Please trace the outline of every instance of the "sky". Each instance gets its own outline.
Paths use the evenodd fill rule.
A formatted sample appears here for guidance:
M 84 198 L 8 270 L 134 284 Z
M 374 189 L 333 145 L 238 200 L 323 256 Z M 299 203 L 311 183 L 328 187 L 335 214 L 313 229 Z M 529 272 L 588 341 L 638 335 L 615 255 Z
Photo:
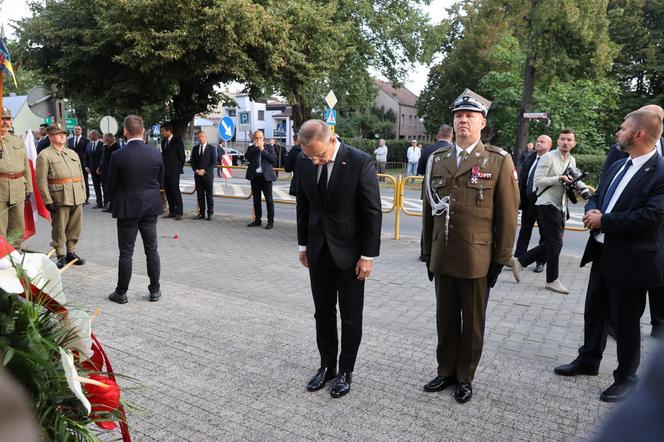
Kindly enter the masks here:
M 28 0 L 4 0 L 0 22 L 4 27 L 6 35 L 10 38 L 13 34 L 12 30 L 8 23 L 13 20 L 17 20 L 31 15 L 28 6 Z M 426 83 L 429 67 L 422 65 L 418 65 L 413 69 L 411 74 L 405 82 L 405 86 L 414 93 L 418 95 Z M 454 2 L 454 0 L 432 0 L 430 4 L 422 9 L 429 14 L 432 23 L 439 23 L 442 19 L 446 17 L 446 9 L 450 7 Z

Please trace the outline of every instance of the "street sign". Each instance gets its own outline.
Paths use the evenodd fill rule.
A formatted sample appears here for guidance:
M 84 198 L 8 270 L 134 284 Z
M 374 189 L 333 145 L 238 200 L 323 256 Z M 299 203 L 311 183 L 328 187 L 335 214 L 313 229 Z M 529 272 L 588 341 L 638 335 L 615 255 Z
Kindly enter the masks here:
M 49 116 L 44 118 L 44 124 L 47 124 L 49 126 L 53 124 L 53 117 L 51 116 Z
M 330 91 L 325 98 L 325 102 L 326 102 L 330 109 L 334 108 L 338 101 L 337 98 L 332 90 L 330 90 Z
M 156 124 L 151 127 L 151 131 L 153 136 L 157 136 L 160 135 L 160 124 Z
M 27 98 L 28 106 L 33 113 L 39 117 L 46 118 L 56 113 L 55 100 L 51 96 L 49 90 L 43 86 L 34 86 L 29 92 Z M 52 118 L 48 125 L 52 124 Z
M 231 117 L 227 116 L 220 120 L 218 127 L 218 132 L 220 137 L 223 141 L 227 141 L 231 140 L 235 132 L 235 123 Z
M 103 134 L 109 133 L 115 135 L 118 131 L 119 127 L 116 119 L 111 116 L 104 116 L 100 122 L 100 128 Z
M 326 109 L 325 112 L 325 119 L 326 123 L 330 126 L 335 126 L 336 124 L 336 110 L 332 109 Z
M 69 131 L 74 129 L 78 124 L 78 119 L 76 118 L 65 118 L 65 130 Z
M 251 113 L 248 111 L 240 111 L 242 112 L 238 112 L 238 131 L 251 131 Z
M 528 113 L 523 113 L 523 118 L 526 119 L 549 119 L 549 113 L 547 112 L 526 112 Z

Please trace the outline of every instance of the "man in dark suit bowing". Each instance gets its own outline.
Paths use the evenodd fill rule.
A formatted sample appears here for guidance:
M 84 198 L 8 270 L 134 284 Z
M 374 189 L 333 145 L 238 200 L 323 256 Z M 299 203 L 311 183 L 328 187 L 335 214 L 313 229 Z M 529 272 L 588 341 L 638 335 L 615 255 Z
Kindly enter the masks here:
M 277 178 L 273 166 L 277 164 L 277 156 L 272 146 L 264 143 L 264 135 L 261 130 L 257 130 L 254 134 L 254 143 L 248 147 L 245 153 L 245 158 L 249 163 L 246 174 L 246 179 L 250 180 L 253 199 L 255 217 L 254 221 L 248 224 L 248 227 L 258 227 L 262 225 L 261 191 L 265 198 L 267 210 L 267 222 L 266 229 L 272 229 L 274 224 L 274 206 L 272 189 L 273 183 Z
M 88 167 L 87 152 L 87 148 L 89 140 L 84 136 L 82 134 L 82 127 L 78 125 L 74 129 L 74 134 L 67 142 L 67 147 L 76 151 L 79 157 L 82 168 L 83 179 L 86 192 L 85 204 L 88 204 L 89 196 Z
M 159 279 L 160 275 L 160 262 L 157 246 L 157 218 L 163 211 L 160 189 L 164 178 L 164 168 L 162 158 L 159 151 L 143 142 L 144 127 L 142 117 L 130 114 L 124 121 L 124 134 L 128 141 L 125 147 L 114 152 L 111 157 L 108 190 L 112 199 L 112 216 L 117 219 L 117 227 L 119 254 L 118 281 L 115 291 L 108 296 L 111 301 L 122 304 L 127 302 L 126 294 L 131 277 L 133 252 L 137 234 L 140 230 L 146 256 L 148 276 L 150 280 L 149 289 L 149 301 L 158 301 L 161 296 Z
M 584 342 L 576 359 L 570 363 L 555 368 L 555 374 L 566 376 L 597 375 L 606 342 L 609 317 L 614 326 L 617 344 L 618 368 L 613 372 L 615 382 L 599 396 L 601 401 L 612 402 L 624 400 L 637 382 L 636 371 L 640 362 L 640 320 L 647 288 L 664 286 L 664 160 L 654 147 L 662 132 L 662 119 L 654 112 L 639 110 L 627 115 L 617 134 L 618 146 L 630 156 L 615 163 L 608 171 L 597 191 L 586 205 L 584 225 L 592 231 L 580 265 L 592 262 L 584 313 Z
M 335 379 L 331 390 L 332 397 L 341 397 L 349 392 L 356 358 L 362 335 L 362 316 L 365 280 L 371 275 L 373 260 L 379 253 L 382 216 L 379 186 L 371 157 L 337 139 L 324 121 L 310 120 L 303 124 L 299 132 L 299 141 L 306 159 L 298 160 L 297 229 L 300 262 L 309 269 L 315 309 L 316 339 L 321 358 L 321 367 L 307 385 L 307 391 L 316 391 L 324 387 L 327 381 Z M 338 348 L 336 313 L 337 297 L 341 318 L 341 349 L 338 375 L 336 371 Z
M 95 129 L 89 132 L 90 140 L 87 149 L 86 158 L 87 156 L 87 172 L 92 178 L 96 199 L 96 205 L 92 208 L 104 208 L 104 198 L 102 184 L 101 173 L 97 171 L 101 163 L 102 155 L 104 150 L 103 143 L 99 138 L 99 134 Z
M 648 301 L 650 308 L 651 326 L 652 324 L 651 336 L 664 340 L 664 287 L 657 287 L 648 290 Z M 602 178 L 606 175 L 611 166 L 617 161 L 625 158 L 629 155 L 618 148 L 618 144 L 613 144 L 609 150 L 603 167 Z M 657 105 L 646 105 L 639 109 L 655 112 L 664 120 L 664 109 Z M 655 146 L 659 154 L 662 155 L 662 148 L 664 145 L 664 137 L 660 137 Z M 610 330 L 612 336 L 613 334 Z
M 183 213 L 183 204 L 180 189 L 180 175 L 183 174 L 183 167 L 186 160 L 183 141 L 179 136 L 175 136 L 173 132 L 173 126 L 169 123 L 164 123 L 159 130 L 163 138 L 162 143 L 162 153 L 164 168 L 164 189 L 168 203 L 169 213 L 164 218 L 174 218 L 181 221 Z
M 215 147 L 207 143 L 205 131 L 200 130 L 197 135 L 199 143 L 193 149 L 191 157 L 191 167 L 195 174 L 195 186 L 197 194 L 199 212 L 195 219 L 207 219 L 209 222 L 212 218 L 214 204 L 213 199 L 213 190 L 214 170 L 217 162 L 216 149 Z M 205 217 L 206 209 L 206 201 L 207 203 L 207 218 Z

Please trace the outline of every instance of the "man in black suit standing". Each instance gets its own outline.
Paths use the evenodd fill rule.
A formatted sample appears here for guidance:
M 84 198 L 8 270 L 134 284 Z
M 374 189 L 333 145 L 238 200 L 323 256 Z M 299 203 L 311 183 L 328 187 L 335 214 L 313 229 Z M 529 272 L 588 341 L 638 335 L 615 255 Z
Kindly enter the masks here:
M 50 146 L 50 139 L 47 135 L 46 128 L 47 130 L 48 125 L 44 123 L 42 123 L 39 127 L 39 132 L 41 137 L 38 142 L 36 147 L 38 155 L 42 150 Z
M 98 173 L 98 169 L 101 162 L 104 149 L 103 143 L 99 139 L 99 135 L 96 130 L 92 130 L 89 134 L 90 140 L 87 149 L 86 156 L 88 161 L 87 164 L 87 168 L 86 172 L 91 175 L 96 198 L 96 205 L 92 208 L 96 209 L 104 207 L 104 198 L 102 186 L 101 173 Z
M 180 175 L 183 174 L 183 167 L 186 160 L 183 141 L 179 136 L 174 136 L 173 131 L 173 126 L 169 123 L 165 123 L 161 125 L 160 131 L 162 138 L 162 152 L 164 168 L 164 189 L 168 203 L 169 213 L 163 218 L 174 218 L 181 221 L 183 213 L 183 204 L 180 189 Z
M 250 180 L 254 206 L 255 220 L 247 225 L 250 227 L 258 227 L 262 225 L 261 191 L 266 201 L 268 222 L 265 228 L 272 229 L 274 224 L 274 207 L 272 189 L 273 183 L 277 178 L 273 167 L 277 162 L 277 156 L 272 146 L 264 143 L 264 135 L 261 130 L 257 130 L 254 134 L 254 143 L 249 146 L 245 154 L 245 158 L 249 163 L 246 175 L 246 179 Z
M 118 281 L 115 291 L 108 296 L 111 301 L 121 304 L 127 303 L 127 292 L 132 272 L 132 263 L 134 247 L 137 234 L 140 230 L 146 256 L 148 276 L 150 280 L 149 288 L 149 300 L 153 302 L 158 301 L 161 296 L 160 285 L 160 264 L 157 241 L 157 218 L 163 211 L 160 190 L 164 177 L 164 165 L 159 151 L 143 142 L 144 127 L 142 117 L 130 114 L 124 121 L 124 134 L 128 141 L 125 147 L 112 154 L 109 171 L 109 192 L 113 201 L 113 217 L 117 219 L 117 229 L 119 253 Z
M 284 166 L 284 171 L 292 173 L 291 181 L 289 189 L 289 195 L 296 196 L 297 194 L 298 181 L 297 172 L 297 163 L 301 157 L 302 149 L 299 144 L 299 140 L 297 132 L 294 137 L 294 144 L 289 151 L 285 159 Z
M 321 367 L 307 385 L 307 391 L 318 391 L 330 380 L 334 379 L 330 396 L 339 398 L 349 392 L 356 358 L 362 335 L 362 316 L 365 280 L 370 276 L 373 266 L 373 259 L 379 255 L 382 216 L 379 186 L 372 160 L 370 156 L 338 140 L 324 121 L 310 120 L 303 124 L 299 132 L 299 140 L 304 154 L 310 161 L 302 159 L 298 163 L 297 228 L 300 262 L 309 269 L 315 309 L 316 339 L 321 358 Z M 338 348 L 336 310 L 337 298 L 341 319 L 341 349 L 338 375 L 336 371 Z
M 112 153 L 119 149 L 120 145 L 116 140 L 114 135 L 110 133 L 106 133 L 103 137 L 104 146 L 101 160 L 97 170 L 97 172 L 101 177 L 104 199 L 103 203 L 104 207 L 103 212 L 111 212 L 112 210 L 110 196 L 108 190 L 108 175 Z
M 523 162 L 519 177 L 520 202 L 521 216 L 521 224 L 514 254 L 517 259 L 527 251 L 535 222 L 537 222 L 540 233 L 540 244 L 542 244 L 542 239 L 541 222 L 535 204 L 537 200 L 537 190 L 534 184 L 534 176 L 541 157 L 545 154 L 549 152 L 552 146 L 552 139 L 546 135 L 540 135 L 538 138 L 534 148 L 525 158 Z M 542 273 L 544 266 L 544 262 L 538 261 L 533 272 Z
M 86 194 L 85 204 L 88 204 L 89 196 L 88 167 L 87 152 L 87 148 L 89 140 L 84 136 L 82 134 L 82 127 L 78 125 L 74 127 L 74 134 L 67 142 L 67 147 L 76 151 L 79 157 L 82 168 L 83 178 L 85 186 Z
M 424 176 L 426 170 L 426 166 L 428 158 L 433 152 L 441 148 L 452 147 L 452 141 L 454 133 L 452 126 L 443 123 L 440 127 L 436 136 L 436 142 L 422 149 L 420 157 L 418 161 L 417 170 L 417 175 Z
M 644 307 L 647 288 L 664 286 L 664 160 L 654 147 L 662 132 L 662 118 L 655 112 L 639 110 L 627 115 L 617 134 L 618 146 L 630 156 L 611 166 L 596 192 L 586 205 L 584 225 L 592 231 L 580 265 L 592 262 L 584 313 L 584 344 L 580 347 L 578 357 L 570 363 L 555 368 L 555 373 L 562 376 L 597 375 L 606 343 L 608 323 L 610 317 L 616 333 L 618 366 L 614 373 L 614 383 L 600 395 L 600 400 L 610 402 L 623 401 L 637 382 L 636 371 L 640 362 L 640 317 Z
M 210 221 L 214 212 L 213 191 L 214 170 L 217 162 L 216 155 L 216 148 L 207 143 L 205 132 L 201 130 L 197 134 L 199 144 L 193 148 L 191 158 L 191 167 L 195 174 L 195 186 L 197 194 L 199 213 L 194 219 L 206 219 Z M 207 203 L 207 218 L 205 217 L 206 209 L 206 201 Z
M 650 307 L 651 325 L 651 336 L 660 339 L 664 339 L 664 287 L 657 287 L 648 290 L 648 302 Z M 617 161 L 626 158 L 628 155 L 620 149 L 617 144 L 613 144 L 609 150 L 603 168 L 602 177 L 604 178 L 611 166 Z M 646 105 L 639 109 L 655 112 L 664 120 L 664 109 L 657 105 Z M 662 148 L 664 145 L 664 137 L 660 137 L 655 146 L 659 154 L 662 155 Z M 611 328 L 609 333 L 613 336 Z

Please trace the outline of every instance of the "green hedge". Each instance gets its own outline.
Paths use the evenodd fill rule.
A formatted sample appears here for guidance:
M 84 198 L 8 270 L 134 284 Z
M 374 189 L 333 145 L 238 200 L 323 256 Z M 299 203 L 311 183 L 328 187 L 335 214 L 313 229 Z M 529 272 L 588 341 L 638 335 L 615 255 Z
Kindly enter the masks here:
M 584 154 L 572 155 L 576 158 L 577 167 L 583 171 L 588 172 L 589 176 L 583 181 L 597 188 L 598 183 L 603 167 L 606 158 L 606 154 Z
M 407 150 L 411 145 L 411 140 L 386 140 L 385 143 L 388 148 L 388 155 L 387 162 L 407 162 Z M 378 140 L 372 139 L 344 139 L 345 142 L 369 154 L 373 159 L 374 155 L 374 151 L 378 145 Z M 424 141 L 419 143 L 424 147 L 431 143 Z

